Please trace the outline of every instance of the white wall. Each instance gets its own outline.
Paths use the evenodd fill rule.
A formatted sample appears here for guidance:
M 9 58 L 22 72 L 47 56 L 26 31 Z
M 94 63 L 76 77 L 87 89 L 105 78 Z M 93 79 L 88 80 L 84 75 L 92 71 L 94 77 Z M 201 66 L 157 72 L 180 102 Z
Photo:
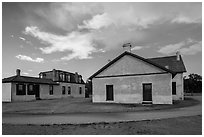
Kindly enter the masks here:
M 152 73 L 156 73 L 165 72 L 165 71 L 148 63 L 141 60 L 128 55 L 126 55 L 110 66 L 102 72 L 96 76 L 107 76 L 118 75 L 135 74 L 139 74 Z
M 152 98 L 153 104 L 172 104 L 171 84 L 172 80 L 171 78 L 171 74 L 167 73 L 166 74 L 150 75 L 121 77 L 103 78 L 93 78 L 93 102 L 102 102 L 129 103 L 142 103 L 143 99 L 143 83 L 152 83 Z M 106 85 L 113 85 L 114 95 L 114 101 L 106 101 Z
M 173 100 L 183 100 L 184 99 L 184 95 L 183 82 L 183 73 L 180 73 L 176 75 L 172 80 L 172 82 L 176 82 L 176 95 L 173 95 Z
M 59 90 L 59 94 L 60 93 L 62 97 L 72 96 L 73 97 L 85 97 L 85 84 L 81 84 L 69 83 L 60 82 Z M 62 95 L 62 86 L 65 86 L 65 95 Z M 72 87 L 71 88 L 71 93 L 69 96 L 68 91 L 68 86 Z M 79 87 L 82 87 L 82 94 L 79 94 Z
M 142 83 L 152 83 L 152 96 L 153 104 L 172 104 L 171 84 L 172 80 L 172 75 L 159 68 L 141 60 L 128 55 L 126 55 L 99 74 L 94 78 L 93 79 L 93 102 L 107 102 L 106 99 L 106 85 L 113 85 L 114 93 L 114 101 L 112 102 L 121 103 L 142 103 L 143 99 L 143 89 Z M 128 74 L 146 74 L 148 75 L 126 76 L 118 77 L 116 76 L 118 75 L 126 75 Z M 149 75 L 151 73 L 165 73 L 163 74 L 157 74 Z M 102 77 L 104 76 L 115 76 L 117 77 L 113 77 Z M 96 77 L 99 76 L 98 78 Z
M 11 102 L 11 83 L 2 83 L 2 101 L 5 102 Z

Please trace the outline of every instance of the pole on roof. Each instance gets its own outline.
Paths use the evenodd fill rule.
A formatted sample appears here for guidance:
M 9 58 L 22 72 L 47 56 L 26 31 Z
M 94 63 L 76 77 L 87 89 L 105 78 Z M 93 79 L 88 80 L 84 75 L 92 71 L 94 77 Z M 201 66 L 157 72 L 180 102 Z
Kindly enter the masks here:
M 131 43 L 126 43 L 124 44 L 123 44 L 122 48 L 123 46 L 123 50 L 127 50 L 127 47 L 129 47 L 129 52 L 131 52 L 131 46 L 132 48 Z

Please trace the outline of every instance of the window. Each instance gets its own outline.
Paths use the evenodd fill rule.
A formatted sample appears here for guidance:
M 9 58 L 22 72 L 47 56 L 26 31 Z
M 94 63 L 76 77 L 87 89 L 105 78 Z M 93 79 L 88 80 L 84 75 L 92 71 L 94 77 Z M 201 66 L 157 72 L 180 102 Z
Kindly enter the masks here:
M 79 83 L 81 83 L 82 79 L 80 75 L 79 78 Z
M 176 82 L 172 82 L 172 95 L 176 95 Z
M 49 94 L 52 95 L 53 95 L 53 85 L 50 85 L 49 88 Z
M 41 78 L 43 78 L 43 74 L 41 72 L 40 77 Z
M 69 83 L 71 78 L 69 74 L 68 75 L 68 81 Z
M 63 81 L 63 74 L 61 72 L 59 75 L 59 81 Z
M 62 78 L 64 82 L 65 80 L 65 74 L 62 74 Z
M 69 85 L 68 90 L 68 94 L 71 94 L 71 87 Z
M 16 95 L 26 95 L 26 88 L 24 84 L 16 84 Z
M 27 87 L 27 95 L 35 95 L 34 89 L 32 84 L 28 84 Z
M 62 94 L 65 95 L 65 86 L 62 86 Z
M 79 87 L 79 94 L 82 94 L 82 87 Z

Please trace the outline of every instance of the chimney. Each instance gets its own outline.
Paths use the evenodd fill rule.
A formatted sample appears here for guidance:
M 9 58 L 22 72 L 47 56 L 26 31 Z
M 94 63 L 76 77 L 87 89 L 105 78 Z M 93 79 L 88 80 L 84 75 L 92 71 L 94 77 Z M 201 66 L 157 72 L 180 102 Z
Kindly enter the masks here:
M 55 81 L 56 81 L 56 70 L 54 68 L 52 72 L 53 72 L 53 75 L 52 80 Z
M 176 52 L 177 60 L 178 61 L 180 61 L 180 52 L 178 51 Z
M 75 80 L 77 84 L 78 82 L 78 78 L 79 80 L 78 75 L 78 74 L 79 73 L 75 72 Z
M 20 76 L 20 72 L 21 70 L 20 69 L 16 69 L 16 75 L 19 76 Z

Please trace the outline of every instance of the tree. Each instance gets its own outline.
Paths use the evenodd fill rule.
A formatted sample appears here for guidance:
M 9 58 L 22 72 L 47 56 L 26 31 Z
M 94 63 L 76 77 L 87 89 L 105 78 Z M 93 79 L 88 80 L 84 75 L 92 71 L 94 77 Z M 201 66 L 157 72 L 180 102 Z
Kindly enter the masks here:
M 190 93 L 201 93 L 202 91 L 202 76 L 192 73 L 194 74 L 189 74 L 187 79 L 187 77 L 184 77 L 184 88 L 185 92 Z

